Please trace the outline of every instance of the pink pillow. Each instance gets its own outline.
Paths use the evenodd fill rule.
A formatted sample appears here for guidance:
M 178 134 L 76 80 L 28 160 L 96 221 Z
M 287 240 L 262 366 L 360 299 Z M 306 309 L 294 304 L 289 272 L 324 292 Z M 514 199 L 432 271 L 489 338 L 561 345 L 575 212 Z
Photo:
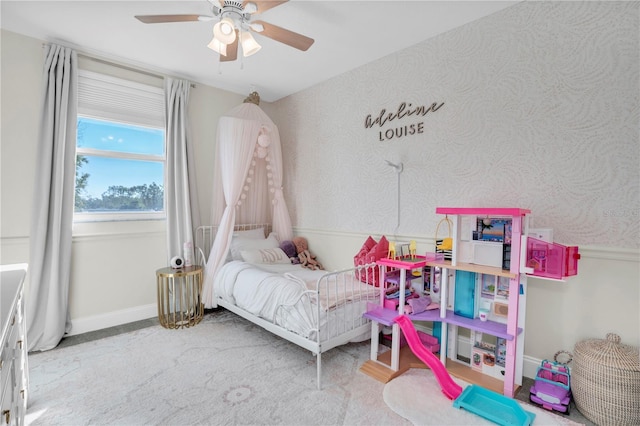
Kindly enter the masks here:
M 374 238 L 369 237 L 358 254 L 354 259 L 354 266 L 362 265 L 376 262 L 378 260 L 387 256 L 388 254 L 388 241 L 385 236 L 382 236 L 379 242 L 372 246 L 368 252 L 364 254 L 361 254 L 370 240 L 375 242 Z M 381 281 L 379 269 L 377 267 L 373 274 L 361 274 L 360 280 L 374 286 L 378 287 Z
M 388 254 L 389 245 L 388 241 L 385 236 L 382 236 L 379 242 L 370 250 L 366 256 L 367 263 L 375 262 L 380 259 L 386 257 Z
M 354 266 L 362 265 L 367 262 L 364 262 L 364 258 L 369 252 L 376 244 L 376 241 L 370 236 L 369 236 L 362 246 L 360 250 L 354 257 Z

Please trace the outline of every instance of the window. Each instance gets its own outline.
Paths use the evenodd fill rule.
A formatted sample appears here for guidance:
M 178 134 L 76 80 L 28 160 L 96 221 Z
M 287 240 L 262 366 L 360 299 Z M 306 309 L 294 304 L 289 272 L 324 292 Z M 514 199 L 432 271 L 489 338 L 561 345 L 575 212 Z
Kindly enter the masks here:
M 159 219 L 164 218 L 164 196 L 165 148 L 163 91 L 158 88 L 85 71 L 79 74 L 77 134 L 75 205 L 74 222 L 97 221 Z

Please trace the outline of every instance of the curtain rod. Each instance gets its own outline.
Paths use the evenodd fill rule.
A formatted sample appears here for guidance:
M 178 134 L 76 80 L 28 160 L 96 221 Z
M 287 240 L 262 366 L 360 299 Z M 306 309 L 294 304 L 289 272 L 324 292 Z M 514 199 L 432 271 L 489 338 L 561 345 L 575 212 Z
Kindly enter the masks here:
M 54 41 L 53 43 L 66 47 L 74 49 L 78 55 L 99 63 L 120 68 L 126 70 L 135 72 L 157 78 L 163 79 L 168 76 L 160 72 L 150 71 L 134 65 L 130 65 L 118 60 L 110 59 L 106 59 L 95 54 L 86 52 L 76 46 L 66 43 L 58 42 Z M 196 87 L 195 83 L 191 82 L 189 87 L 194 88 Z M 42 45 L 43 49 L 47 43 L 43 43 Z M 178 79 L 182 77 L 174 77 Z

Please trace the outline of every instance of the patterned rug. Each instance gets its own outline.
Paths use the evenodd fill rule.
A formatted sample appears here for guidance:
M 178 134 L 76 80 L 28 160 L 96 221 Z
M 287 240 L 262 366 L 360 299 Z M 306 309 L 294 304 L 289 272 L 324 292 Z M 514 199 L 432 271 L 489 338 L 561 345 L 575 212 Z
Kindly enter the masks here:
M 201 323 L 189 329 L 167 330 L 158 325 L 106 338 L 29 355 L 30 383 L 26 423 L 30 425 L 222 425 L 357 425 L 488 424 L 484 419 L 454 408 L 443 395 L 429 370 L 411 370 L 385 385 L 360 372 L 359 368 L 369 358 L 370 342 L 354 343 L 335 348 L 322 355 L 323 390 L 316 388 L 316 360 L 311 353 L 278 337 L 223 309 L 206 315 Z M 536 424 L 573 424 L 557 416 L 537 411 Z
M 322 356 L 323 390 L 316 390 L 316 359 L 311 353 L 276 336 L 225 310 L 206 315 L 200 324 L 188 329 L 170 330 L 155 326 L 102 339 L 29 355 L 30 383 L 26 423 L 32 425 L 193 425 L 217 424 L 266 425 L 278 424 L 289 425 L 407 425 L 411 424 L 387 407 L 383 400 L 383 384 L 357 371 L 369 356 L 369 342 L 350 344 L 333 349 Z

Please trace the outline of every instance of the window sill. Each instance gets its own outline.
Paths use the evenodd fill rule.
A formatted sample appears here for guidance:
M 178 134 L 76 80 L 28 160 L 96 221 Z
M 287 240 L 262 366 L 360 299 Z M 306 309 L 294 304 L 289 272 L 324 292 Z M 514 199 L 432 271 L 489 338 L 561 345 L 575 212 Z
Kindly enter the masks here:
M 109 236 L 143 234 L 166 233 L 166 219 L 157 219 L 155 220 L 138 220 L 116 221 L 84 222 L 74 222 L 73 227 L 73 237 L 76 238 L 102 236 Z

